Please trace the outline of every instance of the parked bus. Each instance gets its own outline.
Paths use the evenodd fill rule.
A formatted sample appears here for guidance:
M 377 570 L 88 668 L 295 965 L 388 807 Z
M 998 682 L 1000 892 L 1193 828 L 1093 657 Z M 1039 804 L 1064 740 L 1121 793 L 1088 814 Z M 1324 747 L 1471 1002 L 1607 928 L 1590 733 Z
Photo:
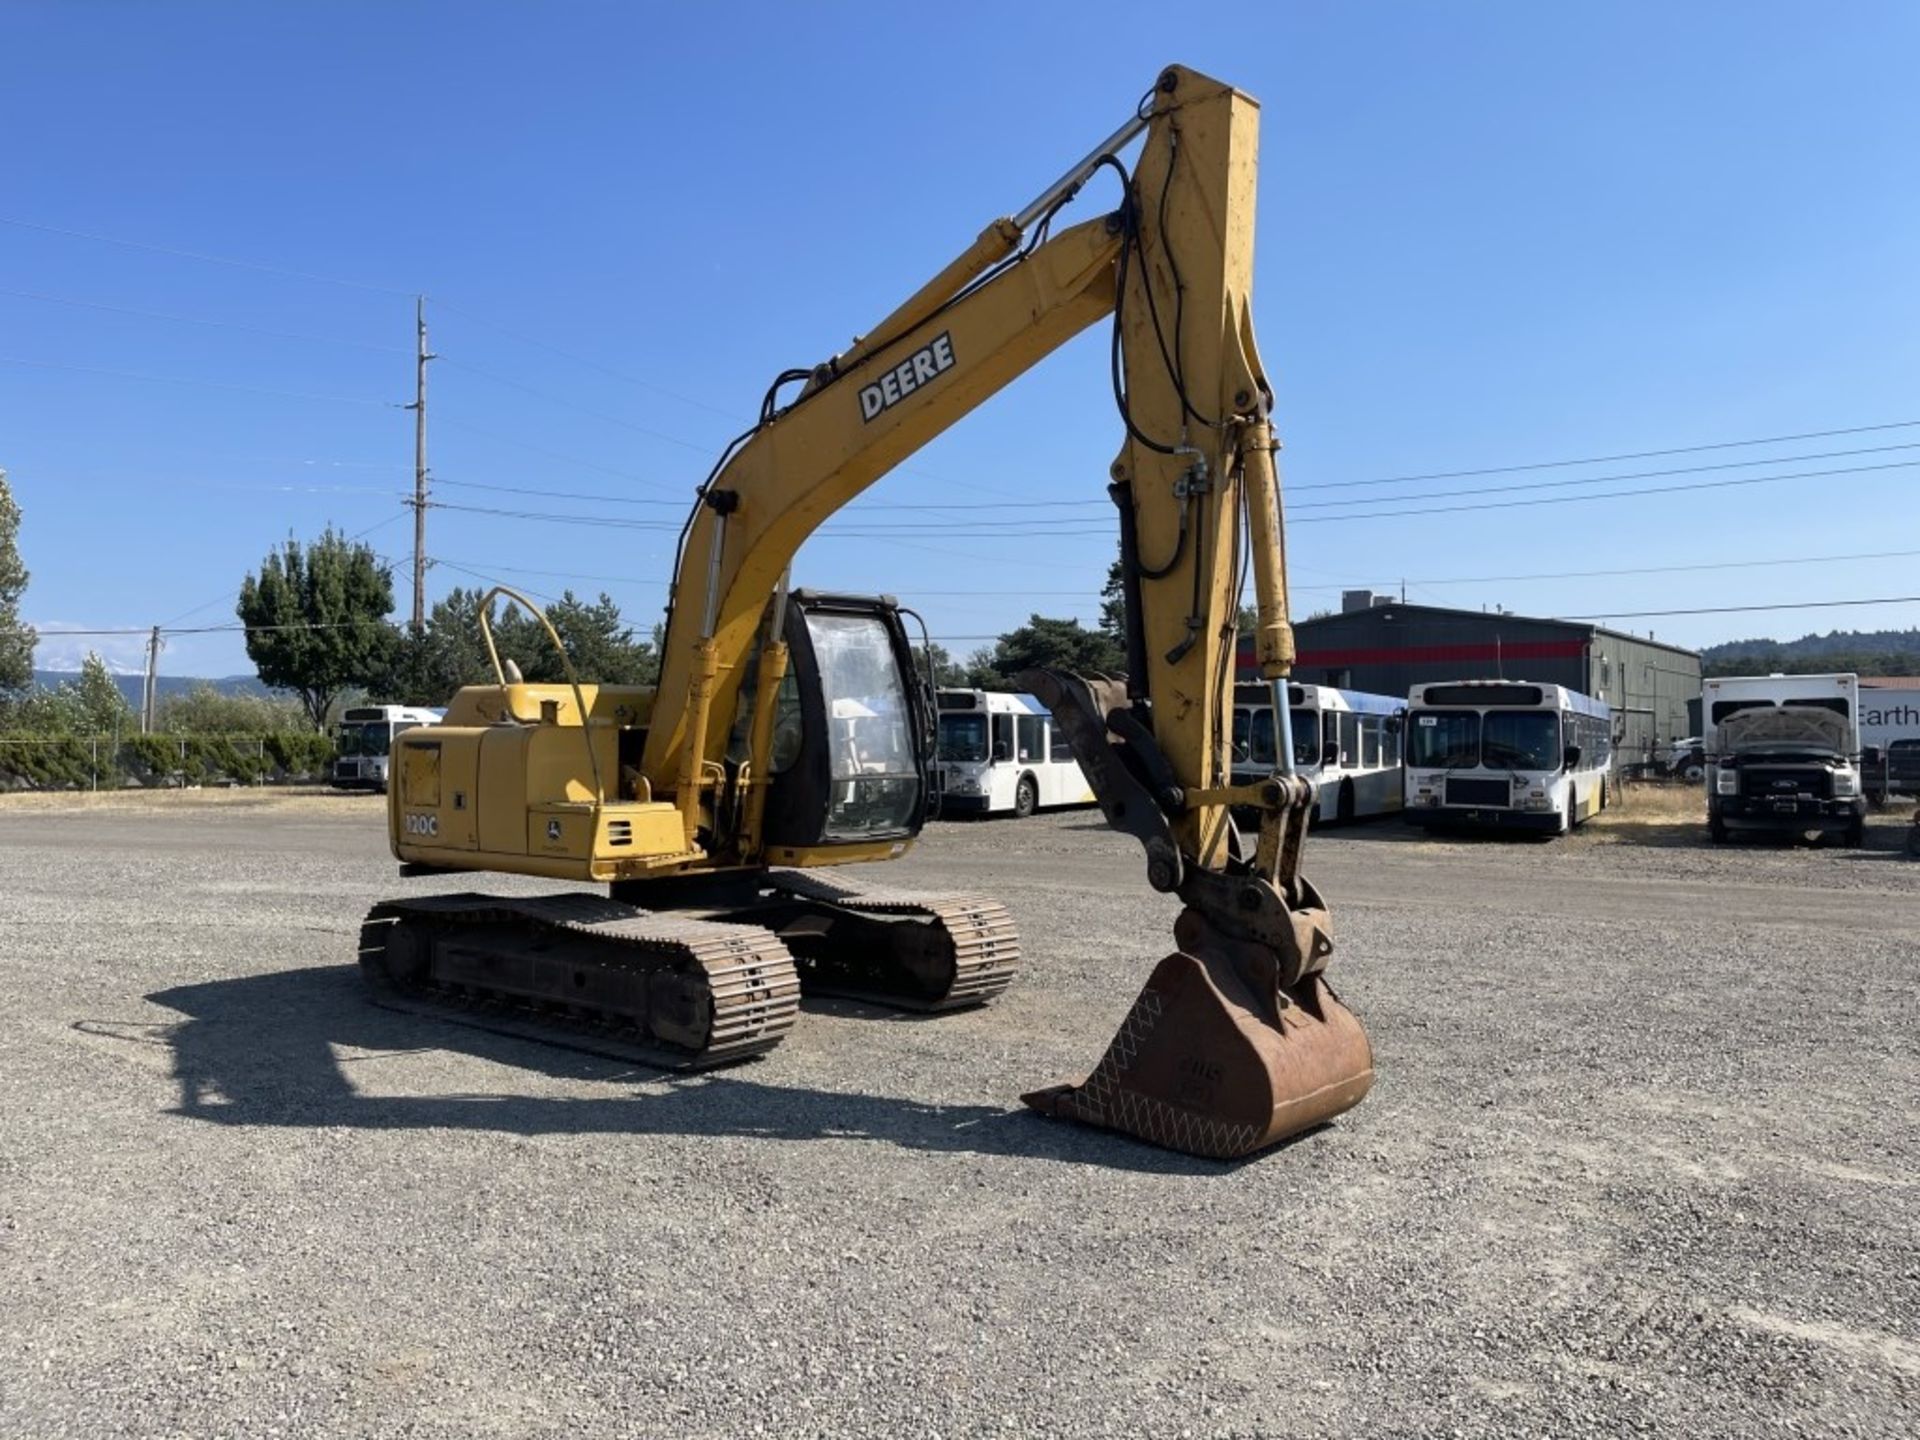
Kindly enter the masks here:
M 442 709 L 385 705 L 347 708 L 336 731 L 336 755 L 330 781 L 335 788 L 373 790 L 385 793 L 388 782 L 388 763 L 394 735 L 405 728 L 439 723 L 446 712 Z
M 1418 825 L 1453 823 L 1492 827 L 1512 827 L 1563 835 L 1604 808 L 1609 802 L 1614 712 L 1604 703 L 1558 685 L 1498 680 L 1437 682 L 1415 686 L 1408 700 L 1404 814 Z
M 1316 787 L 1316 821 L 1345 821 L 1396 812 L 1402 807 L 1401 752 L 1405 700 L 1322 685 L 1289 683 L 1288 691 L 1295 771 Z M 1270 686 L 1260 682 L 1239 682 L 1235 688 L 1233 783 L 1253 783 L 1272 773 L 1277 767 L 1277 733 Z
M 1011 814 L 1022 819 L 1041 807 L 1093 803 L 1094 797 L 1062 734 L 1035 695 L 941 688 L 938 692 L 938 740 L 934 770 L 943 814 Z

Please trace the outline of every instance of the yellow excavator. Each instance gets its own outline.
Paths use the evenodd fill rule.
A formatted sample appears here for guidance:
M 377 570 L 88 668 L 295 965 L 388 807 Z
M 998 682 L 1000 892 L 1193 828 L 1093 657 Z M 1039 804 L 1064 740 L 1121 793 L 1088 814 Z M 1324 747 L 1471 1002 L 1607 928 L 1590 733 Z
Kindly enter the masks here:
M 794 1023 L 803 988 L 930 1010 L 986 1003 L 1006 989 L 1020 958 L 1008 911 L 985 896 L 904 894 L 863 884 L 838 867 L 903 855 L 928 817 L 934 703 L 897 601 L 790 588 L 792 557 L 821 524 L 919 448 L 1077 333 L 1110 319 L 1112 388 L 1125 439 L 1109 471 L 1126 599 L 1125 676 L 1029 671 L 1020 682 L 1048 703 L 1111 824 L 1142 842 L 1149 885 L 1183 900 L 1174 940 L 1089 1077 L 1024 1096 L 1035 1108 L 1203 1156 L 1240 1157 L 1326 1121 L 1362 1100 L 1373 1076 L 1367 1035 L 1323 978 L 1333 945 L 1326 906 L 1299 869 L 1313 793 L 1289 772 L 1235 786 L 1230 775 L 1236 623 L 1247 570 L 1257 596 L 1255 650 L 1262 679 L 1280 687 L 1293 662 L 1271 390 L 1254 343 L 1251 296 L 1258 115 L 1254 100 L 1194 71 L 1165 69 L 1125 123 L 1018 214 L 992 222 L 967 249 L 841 355 L 777 377 L 753 426 L 729 445 L 699 489 L 680 537 L 657 687 L 530 683 L 495 653 L 496 683 L 460 690 L 441 725 L 395 737 L 389 834 L 404 875 L 488 870 L 607 888 L 533 897 L 436 894 L 375 905 L 362 931 L 361 962 L 384 1001 L 670 1065 L 716 1065 L 771 1049 Z M 1055 232 L 1062 211 L 1106 170 L 1118 179 L 1118 208 Z M 1244 839 L 1228 807 L 1258 815 L 1257 834 Z

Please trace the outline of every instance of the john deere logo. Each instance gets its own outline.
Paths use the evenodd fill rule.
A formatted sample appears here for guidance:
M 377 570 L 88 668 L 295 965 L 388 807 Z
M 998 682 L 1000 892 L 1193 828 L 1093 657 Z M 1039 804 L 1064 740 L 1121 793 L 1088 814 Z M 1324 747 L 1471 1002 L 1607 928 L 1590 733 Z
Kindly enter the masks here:
M 547 840 L 551 843 L 557 843 L 561 840 L 562 828 L 560 820 L 556 819 L 550 819 L 547 824 L 546 831 Z

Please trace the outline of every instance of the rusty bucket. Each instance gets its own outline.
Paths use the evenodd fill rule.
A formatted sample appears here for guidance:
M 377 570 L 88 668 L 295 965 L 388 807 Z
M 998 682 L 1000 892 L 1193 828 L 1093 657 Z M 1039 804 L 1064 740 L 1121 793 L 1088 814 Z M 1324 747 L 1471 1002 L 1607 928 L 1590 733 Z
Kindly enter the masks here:
M 1317 973 L 1282 991 L 1271 1016 L 1227 958 L 1181 950 L 1159 962 L 1098 1065 L 1082 1084 L 1049 1087 L 1023 1096 L 1026 1103 L 1044 1113 L 1125 1132 L 1157 1145 L 1197 1156 L 1227 1159 L 1243 1157 L 1321 1124 L 1360 1103 L 1371 1087 L 1373 1071 L 1370 1043 L 1359 1021 Z

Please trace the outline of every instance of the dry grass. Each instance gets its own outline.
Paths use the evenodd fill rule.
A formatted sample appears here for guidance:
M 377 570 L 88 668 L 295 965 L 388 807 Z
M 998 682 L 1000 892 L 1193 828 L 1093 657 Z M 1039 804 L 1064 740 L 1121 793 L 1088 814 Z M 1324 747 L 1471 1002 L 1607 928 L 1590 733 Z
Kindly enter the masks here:
M 242 787 L 238 786 L 74 791 L 38 791 L 0 792 L 0 814 L 38 813 L 65 814 L 102 811 L 171 812 L 185 813 L 213 809 L 281 809 L 330 814 L 364 811 L 375 814 L 385 806 L 384 796 L 341 792 L 322 786 Z
M 1605 826 L 1693 823 L 1704 827 L 1706 821 L 1705 791 L 1699 786 L 1646 784 L 1621 784 L 1611 798 L 1608 810 L 1598 818 L 1598 823 Z

